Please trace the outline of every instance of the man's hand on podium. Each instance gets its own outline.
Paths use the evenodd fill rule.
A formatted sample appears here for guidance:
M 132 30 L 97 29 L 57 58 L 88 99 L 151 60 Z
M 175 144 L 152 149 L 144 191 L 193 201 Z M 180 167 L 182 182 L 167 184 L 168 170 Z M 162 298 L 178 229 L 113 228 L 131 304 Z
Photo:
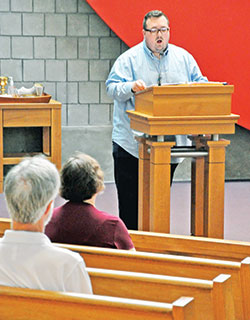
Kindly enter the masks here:
M 131 90 L 134 93 L 141 91 L 145 89 L 146 89 L 146 85 L 144 81 L 140 79 L 141 80 L 136 80 L 133 84 Z

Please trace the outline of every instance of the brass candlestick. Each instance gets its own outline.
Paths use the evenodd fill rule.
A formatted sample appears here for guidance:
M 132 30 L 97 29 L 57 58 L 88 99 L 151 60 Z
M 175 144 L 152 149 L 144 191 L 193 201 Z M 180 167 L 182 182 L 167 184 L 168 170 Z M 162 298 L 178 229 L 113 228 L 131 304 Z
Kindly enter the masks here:
M 8 78 L 4 76 L 0 76 L 0 83 L 1 91 L 1 95 L 5 94 L 6 89 L 5 86 L 6 86 L 8 82 Z

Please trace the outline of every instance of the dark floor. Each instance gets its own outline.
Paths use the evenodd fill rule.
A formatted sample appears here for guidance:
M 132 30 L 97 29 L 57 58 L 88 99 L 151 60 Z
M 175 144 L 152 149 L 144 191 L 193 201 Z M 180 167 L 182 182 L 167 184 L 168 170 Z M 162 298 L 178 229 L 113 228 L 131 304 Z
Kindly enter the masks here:
M 225 239 L 235 240 L 250 241 L 250 181 L 244 182 L 225 182 Z M 190 182 L 174 182 L 171 189 L 171 233 L 177 234 L 190 235 Z M 108 183 L 103 193 L 98 196 L 97 199 L 96 205 L 99 209 L 113 214 L 118 215 L 117 197 L 115 185 L 112 183 Z M 3 194 L 0 194 L 0 217 L 8 217 L 8 214 L 5 201 Z M 65 201 L 59 197 L 56 200 L 55 206 L 58 206 Z

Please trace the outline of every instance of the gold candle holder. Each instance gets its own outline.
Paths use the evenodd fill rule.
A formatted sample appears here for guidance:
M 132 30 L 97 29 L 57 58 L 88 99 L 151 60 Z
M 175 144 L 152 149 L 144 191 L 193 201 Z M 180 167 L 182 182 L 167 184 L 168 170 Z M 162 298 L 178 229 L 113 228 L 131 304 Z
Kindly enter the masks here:
M 8 82 L 8 78 L 4 76 L 0 76 L 0 83 L 1 91 L 1 95 L 5 94 L 6 89 L 5 86 L 6 86 Z

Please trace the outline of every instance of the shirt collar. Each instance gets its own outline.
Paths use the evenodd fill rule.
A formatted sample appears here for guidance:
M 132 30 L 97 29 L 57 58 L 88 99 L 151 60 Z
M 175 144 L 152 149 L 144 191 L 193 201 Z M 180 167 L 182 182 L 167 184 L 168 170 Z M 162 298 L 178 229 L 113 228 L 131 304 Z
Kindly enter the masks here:
M 43 233 L 39 232 L 23 231 L 10 230 L 6 230 L 2 239 L 3 242 L 8 243 L 23 243 L 31 245 L 38 244 L 47 244 L 51 243 L 50 239 Z
M 147 47 L 145 39 L 143 41 L 143 47 L 146 53 L 153 58 L 155 57 L 154 53 Z M 163 53 L 163 56 L 166 56 L 168 54 L 169 48 L 169 44 L 166 49 Z

